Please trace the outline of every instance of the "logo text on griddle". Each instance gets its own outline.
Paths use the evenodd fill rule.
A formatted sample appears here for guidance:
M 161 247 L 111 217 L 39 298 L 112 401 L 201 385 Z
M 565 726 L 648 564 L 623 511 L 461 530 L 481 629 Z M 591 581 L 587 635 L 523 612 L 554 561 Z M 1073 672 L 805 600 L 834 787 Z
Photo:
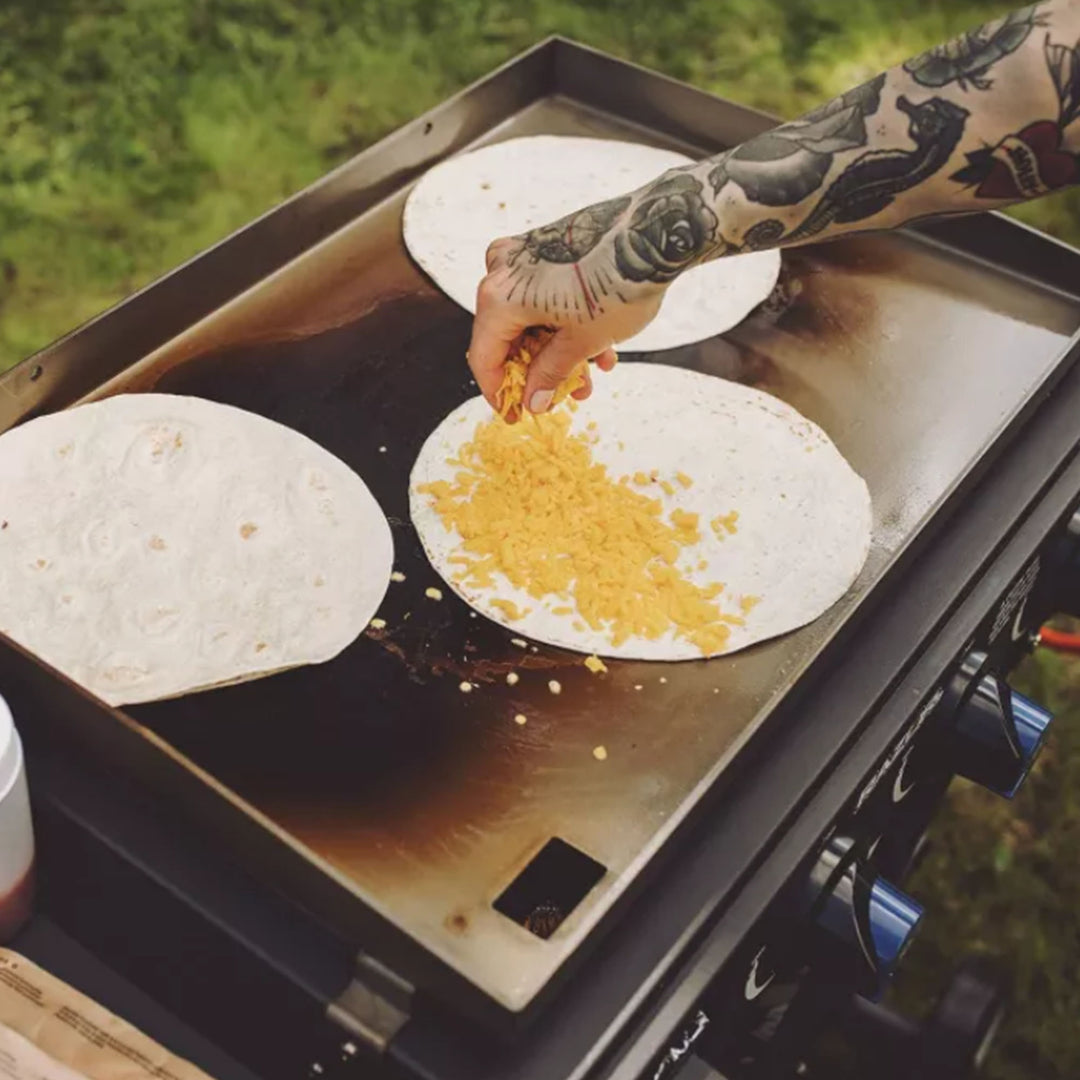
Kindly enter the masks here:
M 989 641 L 993 642 L 1000 635 L 1007 625 L 1012 614 L 1027 597 L 1033 589 L 1041 568 L 1041 560 L 1037 555 L 1011 587 L 1005 597 L 995 617 L 989 636 Z
M 861 791 L 855 808 L 856 812 L 861 809 L 884 777 L 904 754 L 928 717 L 943 697 L 944 691 L 940 686 L 924 704 L 917 715 Z

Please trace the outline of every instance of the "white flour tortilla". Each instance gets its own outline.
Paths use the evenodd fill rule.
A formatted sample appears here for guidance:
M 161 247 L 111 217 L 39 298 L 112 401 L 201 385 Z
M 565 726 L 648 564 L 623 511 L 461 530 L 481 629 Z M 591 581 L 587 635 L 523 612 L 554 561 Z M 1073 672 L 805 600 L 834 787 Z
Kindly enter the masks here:
M 630 362 L 595 380 L 593 395 L 573 414 L 572 431 L 580 433 L 593 420 L 599 437 L 592 456 L 607 466 L 611 478 L 655 469 L 670 482 L 679 470 L 694 480 L 688 491 L 674 483 L 675 495 L 665 497 L 659 488 L 648 493 L 664 500 L 665 516 L 676 507 L 700 514 L 702 542 L 685 550 L 679 565 L 696 584 L 725 583 L 721 609 L 729 613 L 740 595 L 761 597 L 741 627 L 734 627 L 722 652 L 728 653 L 795 629 L 817 618 L 845 594 L 860 572 L 869 550 L 872 523 L 869 490 L 819 428 L 773 396 L 732 382 L 670 366 Z M 426 441 L 411 474 L 411 516 L 433 566 L 454 590 L 476 610 L 522 636 L 600 656 L 671 661 L 701 657 L 696 645 L 670 635 L 654 641 L 634 636 L 615 648 L 603 633 L 574 630 L 575 615 L 554 615 L 549 608 L 567 603 L 551 597 L 541 603 L 505 582 L 490 590 L 461 586 L 452 580 L 459 571 L 448 559 L 460 551 L 457 531 L 448 531 L 418 486 L 438 480 L 452 480 L 459 467 L 446 464 L 472 436 L 477 424 L 491 420 L 491 408 L 478 396 L 453 411 Z M 709 524 L 713 517 L 738 511 L 737 532 L 718 541 Z M 513 622 L 490 603 L 493 598 L 509 599 L 532 613 Z M 695 568 L 703 557 L 709 564 L 703 573 Z
M 535 136 L 508 140 L 444 161 L 425 174 L 410 193 L 404 210 L 403 235 L 412 257 L 455 302 L 475 313 L 476 289 L 485 271 L 485 251 L 492 240 L 550 223 L 574 210 L 630 191 L 658 177 L 665 170 L 692 162 L 679 153 L 631 142 L 567 136 Z M 683 273 L 669 288 L 658 317 L 639 334 L 619 345 L 623 351 L 656 351 L 694 343 L 731 329 L 771 293 L 780 271 L 780 252 L 768 251 L 720 259 Z
M 0 630 L 113 706 L 169 697 L 333 658 L 363 631 L 384 596 L 392 566 L 392 539 L 386 519 L 363 481 L 341 461 L 299 433 L 257 415 L 197 398 L 152 394 L 114 397 L 28 422 L 0 436 Z

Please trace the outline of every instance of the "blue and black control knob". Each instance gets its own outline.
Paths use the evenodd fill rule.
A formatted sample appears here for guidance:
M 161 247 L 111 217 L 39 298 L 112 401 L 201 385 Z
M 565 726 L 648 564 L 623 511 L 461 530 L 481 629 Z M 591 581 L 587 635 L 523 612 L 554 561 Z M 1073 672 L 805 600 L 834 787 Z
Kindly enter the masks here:
M 1001 676 L 987 670 L 985 654 L 975 651 L 967 657 L 956 680 L 966 682 L 955 717 L 957 741 L 956 772 L 1010 799 L 1014 795 L 1026 777 L 1043 745 L 1052 717 L 1050 713 L 1011 688 Z

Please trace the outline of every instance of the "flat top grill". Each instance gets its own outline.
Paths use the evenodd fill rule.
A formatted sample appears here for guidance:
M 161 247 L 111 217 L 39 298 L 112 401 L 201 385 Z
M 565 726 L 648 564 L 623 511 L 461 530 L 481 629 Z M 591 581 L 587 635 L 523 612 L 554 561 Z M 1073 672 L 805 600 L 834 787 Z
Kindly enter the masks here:
M 446 588 L 441 602 L 425 598 L 426 587 L 439 584 L 408 521 L 408 473 L 425 437 L 448 411 L 474 393 L 464 361 L 471 319 L 437 290 L 409 260 L 400 235 L 401 207 L 416 168 L 405 169 L 398 143 L 382 162 L 386 177 L 401 173 L 399 189 L 318 245 L 164 345 L 94 393 L 138 390 L 200 395 L 267 415 L 316 439 L 364 476 L 390 519 L 402 583 L 392 585 L 381 613 L 388 627 L 367 632 L 334 662 L 127 712 L 262 818 L 320 874 L 331 874 L 364 912 L 373 909 L 506 1009 L 520 1010 L 532 1001 L 724 771 L 737 766 L 738 752 L 843 627 L 897 557 L 1056 367 L 1080 322 L 1080 302 L 1060 292 L 915 234 L 869 237 L 785 253 L 781 281 L 771 300 L 725 337 L 648 358 L 759 386 L 787 401 L 824 428 L 870 487 L 875 509 L 874 542 L 864 573 L 849 595 L 813 625 L 729 658 L 674 664 L 610 662 L 608 676 L 591 676 L 576 653 L 512 644 L 513 634 L 476 616 Z M 702 155 L 745 136 L 717 103 L 714 144 L 666 136 L 659 115 L 671 84 L 656 78 L 655 127 L 647 129 L 538 78 L 513 116 L 498 116 L 499 79 L 472 92 L 475 109 L 493 117 L 480 142 L 533 133 L 585 134 L 637 139 Z M 552 837 L 562 839 L 603 866 L 604 876 L 546 941 L 493 908 L 493 902 Z M 615 64 L 610 71 L 649 91 L 651 76 Z M 465 678 L 478 686 L 467 696 L 457 688 Z

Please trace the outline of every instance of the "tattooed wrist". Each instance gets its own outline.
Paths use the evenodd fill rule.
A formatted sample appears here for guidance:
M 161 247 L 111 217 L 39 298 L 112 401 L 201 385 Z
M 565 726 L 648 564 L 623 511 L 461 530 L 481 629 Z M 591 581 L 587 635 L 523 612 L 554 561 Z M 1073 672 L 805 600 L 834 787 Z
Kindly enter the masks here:
M 623 277 L 632 282 L 668 283 L 711 249 L 717 235 L 718 219 L 706 201 L 704 186 L 700 178 L 685 170 L 672 170 L 642 191 L 634 201 L 629 217 L 613 234 L 615 265 Z

